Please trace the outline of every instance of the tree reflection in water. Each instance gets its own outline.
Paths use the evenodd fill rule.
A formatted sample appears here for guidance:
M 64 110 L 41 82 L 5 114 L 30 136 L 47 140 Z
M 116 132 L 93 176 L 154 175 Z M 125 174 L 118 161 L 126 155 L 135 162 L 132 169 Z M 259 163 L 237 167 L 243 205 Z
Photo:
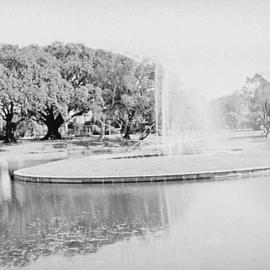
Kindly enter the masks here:
M 66 256 L 72 256 L 78 254 L 89 254 L 95 252 L 102 246 L 133 237 L 140 237 L 144 238 L 149 234 L 166 230 L 169 222 L 167 203 L 162 186 L 144 185 L 93 185 L 89 186 L 73 185 L 52 185 L 44 184 L 12 183 L 10 192 L 11 196 L 1 196 L 0 201 L 0 266 L 24 266 L 41 257 L 56 254 L 62 254 Z

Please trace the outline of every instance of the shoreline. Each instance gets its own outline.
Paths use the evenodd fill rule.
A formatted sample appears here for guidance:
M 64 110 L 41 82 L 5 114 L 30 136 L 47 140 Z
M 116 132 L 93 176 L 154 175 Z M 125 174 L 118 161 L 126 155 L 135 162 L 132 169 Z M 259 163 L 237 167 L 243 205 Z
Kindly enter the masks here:
M 184 181 L 192 181 L 211 180 L 226 179 L 228 178 L 233 179 L 254 177 L 270 175 L 270 166 L 268 167 L 240 168 L 231 170 L 211 171 L 198 172 L 190 173 L 168 174 L 144 175 L 117 176 L 107 176 L 95 177 L 69 176 L 45 176 L 25 174 L 21 173 L 21 170 L 16 171 L 14 174 L 14 178 L 16 181 L 27 182 L 43 183 L 66 184 L 102 184 L 125 183 L 152 182 L 161 182 Z
M 161 156 L 130 158 L 126 158 L 122 155 L 108 155 L 97 157 L 88 157 L 73 159 L 65 159 L 15 171 L 14 176 L 15 180 L 28 182 L 61 183 L 118 183 L 141 182 L 178 181 L 213 179 L 233 177 L 247 177 L 264 174 L 263 175 L 270 173 L 270 156 L 268 152 L 259 152 L 255 153 L 248 152 L 240 153 L 223 153 L 208 155 L 178 156 Z
M 71 146 L 67 146 L 67 142 L 55 141 L 33 143 L 22 145 L 18 145 L 17 148 L 27 149 L 28 153 L 26 156 L 22 150 L 20 156 L 24 159 L 34 158 L 44 164 L 26 168 L 19 168 L 14 174 L 14 179 L 20 181 L 34 182 L 59 183 L 110 183 L 143 182 L 174 181 L 193 180 L 214 179 L 228 177 L 248 177 L 256 174 L 267 173 L 270 169 L 270 144 L 268 140 L 258 136 L 258 132 L 245 132 L 236 133 L 230 132 L 225 134 L 221 132 L 219 137 L 208 137 L 202 138 L 198 137 L 198 145 L 194 145 L 192 140 L 192 145 L 184 145 L 188 151 L 190 146 L 195 147 L 200 146 L 202 151 L 197 153 L 167 156 L 158 155 L 158 152 L 153 148 L 154 144 L 148 141 L 141 147 L 129 151 L 127 146 L 122 147 L 117 143 L 111 141 L 108 148 L 108 141 L 102 142 L 97 142 L 90 139 L 85 139 L 69 142 Z M 206 144 L 201 144 L 205 138 L 208 140 Z M 55 160 L 50 160 L 53 156 Z M 72 151 L 67 151 L 72 148 Z

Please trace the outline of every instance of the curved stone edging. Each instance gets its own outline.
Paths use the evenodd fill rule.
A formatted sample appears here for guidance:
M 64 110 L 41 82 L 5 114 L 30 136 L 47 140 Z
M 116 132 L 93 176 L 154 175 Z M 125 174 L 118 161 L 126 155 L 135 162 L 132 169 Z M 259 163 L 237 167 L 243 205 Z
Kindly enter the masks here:
M 56 176 L 28 175 L 20 173 L 20 169 L 14 173 L 14 179 L 20 181 L 26 182 L 47 183 L 77 183 L 94 184 L 117 183 L 125 183 L 148 182 L 155 182 L 178 181 L 201 180 L 212 180 L 232 178 L 245 178 L 249 177 L 270 175 L 270 166 L 268 167 L 259 167 L 227 170 L 211 171 L 194 172 L 190 173 L 168 174 L 137 175 L 115 176 L 103 176 L 99 177 L 97 176 L 93 177 L 87 176 L 78 176 L 64 177 Z

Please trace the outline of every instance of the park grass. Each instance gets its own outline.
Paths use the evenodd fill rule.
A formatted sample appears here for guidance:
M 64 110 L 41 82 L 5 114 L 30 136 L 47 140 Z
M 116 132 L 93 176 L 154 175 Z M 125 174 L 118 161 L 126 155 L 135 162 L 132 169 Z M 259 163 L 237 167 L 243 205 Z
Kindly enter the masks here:
M 31 158 L 35 159 L 36 157 L 41 158 L 42 156 L 47 157 L 51 155 L 55 156 L 59 155 L 59 159 L 65 156 L 72 156 L 73 154 L 82 155 L 100 152 L 108 153 L 109 150 L 118 149 L 120 148 L 124 152 L 134 145 L 138 144 L 138 140 L 123 140 L 122 138 L 114 136 L 110 137 L 106 137 L 102 140 L 98 140 L 98 136 L 88 137 L 76 138 L 61 140 L 48 140 L 48 141 L 28 139 L 18 140 L 18 142 L 9 144 L 4 143 L 0 143 L 0 157 L 11 159 L 24 158 Z
M 72 156 L 68 159 L 60 161 L 53 162 L 23 170 L 23 173 L 31 175 L 58 177 L 111 177 L 121 177 L 139 175 L 146 175 L 190 173 L 208 171 L 233 170 L 262 167 L 270 167 L 270 140 L 264 137 L 258 136 L 258 132 L 241 132 L 224 134 L 215 141 L 210 137 L 210 144 L 207 144 L 203 152 L 177 156 L 159 156 L 148 158 L 120 159 L 114 159 L 112 155 L 98 158 L 94 156 L 74 158 Z M 128 154 L 119 154 L 123 157 Z M 132 151 L 129 155 L 135 154 Z M 111 148 L 115 148 L 114 143 Z M 106 145 L 106 141 L 102 146 Z
M 145 154 L 151 153 L 156 151 L 157 136 L 153 135 L 149 136 L 146 140 L 142 141 L 138 140 L 138 136 L 135 135 L 133 140 L 124 140 L 118 136 L 105 137 L 103 140 L 99 140 L 97 136 L 50 141 L 36 140 L 20 140 L 15 144 L 0 144 L 0 157 L 10 159 L 42 159 L 43 157 L 49 159 L 50 156 L 62 158 L 69 158 L 74 156 L 78 157 L 100 155 L 100 154 L 125 153 L 132 155 L 133 152 L 141 152 Z M 201 141 L 198 135 L 198 141 L 194 143 L 187 142 L 183 143 L 183 154 L 186 155 L 203 154 L 201 153 L 232 151 L 237 152 L 247 151 L 256 153 L 262 151 L 269 151 L 270 155 L 270 140 L 261 136 L 261 132 L 246 131 L 234 132 L 222 131 L 212 136 L 208 135 Z M 206 143 L 202 141 L 206 139 Z

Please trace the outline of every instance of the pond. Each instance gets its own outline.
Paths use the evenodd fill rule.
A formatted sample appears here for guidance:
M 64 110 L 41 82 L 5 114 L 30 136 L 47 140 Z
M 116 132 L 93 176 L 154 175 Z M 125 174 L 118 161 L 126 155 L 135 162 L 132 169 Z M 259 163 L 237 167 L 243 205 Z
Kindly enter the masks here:
M 60 185 L 11 182 L 6 171 L 2 169 L 0 184 L 0 269 L 111 269 L 135 269 L 208 269 L 270 269 L 270 178 L 255 178 L 236 180 L 201 182 L 149 184 L 81 185 Z

